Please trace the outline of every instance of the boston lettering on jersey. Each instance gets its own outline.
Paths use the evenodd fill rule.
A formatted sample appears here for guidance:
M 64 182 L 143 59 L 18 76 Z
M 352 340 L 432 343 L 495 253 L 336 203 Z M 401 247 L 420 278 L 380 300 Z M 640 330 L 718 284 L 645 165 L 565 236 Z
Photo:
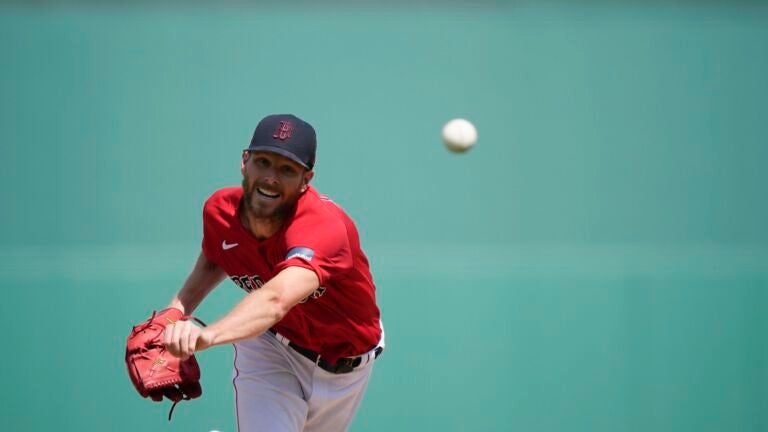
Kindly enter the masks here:
M 230 276 L 230 279 L 239 287 L 249 293 L 255 289 L 261 288 L 264 284 L 261 278 L 257 275 L 250 276 Z
M 230 279 L 240 288 L 249 293 L 256 289 L 260 288 L 265 284 L 258 275 L 253 275 L 251 276 L 230 276 Z M 299 303 L 305 303 L 311 299 L 316 299 L 323 296 L 327 289 L 323 287 L 319 287 L 311 294 L 300 301 Z

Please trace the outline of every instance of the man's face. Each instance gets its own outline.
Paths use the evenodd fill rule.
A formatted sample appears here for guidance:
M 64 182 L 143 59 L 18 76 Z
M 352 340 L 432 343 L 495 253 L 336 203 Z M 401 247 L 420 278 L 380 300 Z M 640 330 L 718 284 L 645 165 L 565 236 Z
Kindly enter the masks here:
M 269 152 L 247 152 L 243 153 L 241 169 L 243 177 L 244 203 L 247 211 L 256 218 L 273 219 L 282 219 L 288 216 L 301 194 L 306 188 L 314 173 L 286 157 Z

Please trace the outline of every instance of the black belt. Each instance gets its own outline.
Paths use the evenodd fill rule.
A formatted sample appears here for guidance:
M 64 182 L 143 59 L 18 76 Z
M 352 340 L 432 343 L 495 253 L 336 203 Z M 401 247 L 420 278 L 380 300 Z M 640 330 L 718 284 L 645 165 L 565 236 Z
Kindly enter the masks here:
M 324 370 L 334 374 L 343 374 L 351 372 L 362 363 L 364 356 L 342 358 L 338 359 L 337 364 L 332 364 L 325 360 L 320 354 L 308 349 L 298 346 L 292 342 L 288 342 L 288 346 L 317 365 Z M 383 347 L 376 347 L 374 353 L 374 360 L 383 352 Z M 277 332 L 271 328 L 268 330 L 273 334 L 277 335 Z

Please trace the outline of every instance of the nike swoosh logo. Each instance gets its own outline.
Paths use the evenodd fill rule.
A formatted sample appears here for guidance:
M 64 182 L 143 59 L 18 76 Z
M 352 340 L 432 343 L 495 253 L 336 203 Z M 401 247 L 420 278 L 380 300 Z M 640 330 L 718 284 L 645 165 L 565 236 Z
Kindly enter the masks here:
M 224 250 L 228 250 L 233 248 L 239 245 L 239 243 L 236 243 L 228 244 L 225 239 L 223 242 L 222 240 L 222 249 Z

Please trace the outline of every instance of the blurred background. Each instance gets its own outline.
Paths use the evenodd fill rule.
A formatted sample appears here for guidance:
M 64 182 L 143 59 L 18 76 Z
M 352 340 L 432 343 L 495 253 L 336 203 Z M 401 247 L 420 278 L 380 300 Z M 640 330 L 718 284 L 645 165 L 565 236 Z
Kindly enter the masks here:
M 235 430 L 231 376 L 232 350 L 226 346 L 201 353 L 204 398 L 181 404 L 167 423 L 168 405 L 138 398 L 123 367 L 124 343 L 132 324 L 165 306 L 187 275 L 200 248 L 202 203 L 215 189 L 240 183 L 239 159 L 258 120 L 268 114 L 291 112 L 314 124 L 320 140 L 314 185 L 343 206 L 357 222 L 374 272 L 387 335 L 387 350 L 377 363 L 368 393 L 352 426 L 352 431 L 768 431 L 768 205 L 766 198 L 768 150 L 768 8 L 760 2 L 404 2 L 232 2 L 225 5 L 202 1 L 189 3 L 17 2 L 0 5 L 0 268 L 0 322 L 4 328 L 0 404 L 0 429 L 34 431 Z M 479 130 L 478 146 L 462 156 L 445 151 L 439 139 L 442 125 L 455 116 L 470 119 Z M 241 298 L 241 291 L 226 280 L 197 312 L 203 320 L 214 321 Z

